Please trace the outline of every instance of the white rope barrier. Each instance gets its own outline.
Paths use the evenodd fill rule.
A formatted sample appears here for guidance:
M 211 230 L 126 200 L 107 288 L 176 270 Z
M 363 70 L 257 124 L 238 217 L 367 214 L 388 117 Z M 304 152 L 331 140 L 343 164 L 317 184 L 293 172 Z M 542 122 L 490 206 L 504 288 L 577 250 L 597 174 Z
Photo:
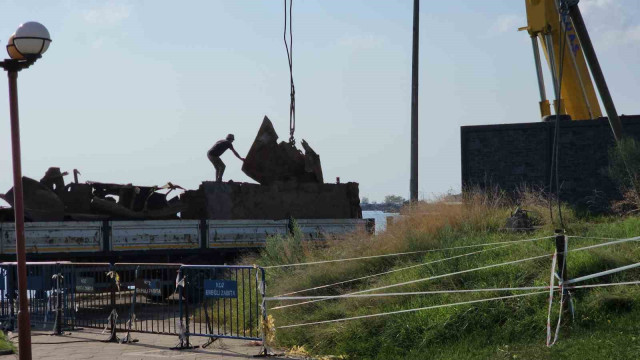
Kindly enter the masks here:
M 621 238 L 617 238 L 599 237 L 588 237 L 582 236 L 568 235 L 567 238 L 582 239 L 586 239 L 605 240 L 618 240 Z
M 640 285 L 640 281 L 630 281 L 626 282 L 611 283 L 599 284 L 591 284 L 587 285 L 571 286 L 566 286 L 566 288 L 571 290 L 576 289 L 596 288 L 601 287 L 619 286 L 624 285 Z
M 489 265 L 477 268 L 470 269 L 444 274 L 403 282 L 365 290 L 349 293 L 349 295 L 365 293 L 401 286 L 447 277 L 482 270 L 506 265 L 519 263 L 523 262 L 552 256 L 554 254 L 546 254 L 543 255 L 501 263 Z M 275 307 L 270 310 L 274 310 L 301 305 L 319 301 L 323 301 L 320 299 L 285 305 Z
M 351 279 L 333 283 L 314 287 L 278 295 L 275 297 L 287 296 L 309 291 L 321 289 L 344 284 L 357 281 L 376 277 L 397 272 L 441 262 L 463 257 L 469 256 L 477 254 L 502 248 L 513 245 L 514 244 L 507 244 L 505 245 L 499 246 L 463 254 L 441 259 L 431 261 L 424 263 L 391 270 L 383 272 Z
M 424 278 L 385 286 L 361 291 L 356 293 L 368 292 L 417 283 L 435 279 L 445 277 L 492 268 L 500 266 L 509 265 L 546 257 L 554 256 L 552 254 L 546 254 L 532 257 L 495 264 L 485 266 L 466 270 Z M 609 245 L 613 245 L 629 241 L 635 241 L 640 240 L 640 236 L 635 238 L 623 239 L 606 243 L 587 246 L 572 250 L 570 251 L 581 251 L 595 248 Z
M 358 294 L 402 286 L 426 281 L 472 272 L 502 266 L 514 264 L 537 259 L 553 256 L 555 254 L 547 254 L 538 256 L 495 264 L 485 266 L 456 272 L 438 275 L 420 279 L 369 289 L 351 293 L 348 295 Z M 599 247 L 613 245 L 631 241 L 635 241 L 640 240 L 640 237 L 632 237 L 634 238 L 619 239 L 614 241 L 582 247 L 570 251 L 582 251 Z M 283 305 L 272 308 L 271 310 L 276 310 L 301 305 L 325 300 L 323 299 L 318 299 L 292 304 Z
M 550 286 L 532 286 L 528 287 L 516 287 L 494 288 L 470 289 L 437 290 L 429 291 L 410 292 L 392 293 L 359 294 L 355 294 L 308 296 L 277 296 L 264 298 L 267 301 L 276 301 L 299 300 L 322 299 L 358 298 L 383 297 L 409 296 L 418 295 L 446 294 L 455 293 L 466 293 L 489 292 L 516 291 L 547 290 Z
M 545 237 L 511 241 L 477 244 L 445 248 L 433 249 L 417 251 L 396 253 L 350 258 L 337 259 L 316 261 L 310 262 L 287 264 L 267 266 L 263 266 L 264 269 L 290 267 L 303 266 L 349 261 L 363 260 L 386 257 L 398 256 L 416 254 L 434 252 L 469 248 L 478 247 L 519 243 L 536 241 L 556 237 L 554 236 L 549 236 Z
M 421 308 L 396 311 L 392 312 L 361 316 L 331 320 L 282 326 L 277 328 L 286 328 L 320 324 L 358 319 L 415 311 L 473 303 L 502 299 L 529 296 L 539 294 L 547 294 L 546 290 L 538 292 L 499 297 L 487 299 L 475 300 L 450 304 L 439 305 Z M 547 286 L 538 286 L 536 287 L 504 288 L 486 289 L 457 290 L 435 291 L 380 294 L 354 295 L 344 295 L 321 297 L 305 297 L 303 298 L 335 298 L 350 297 L 352 298 L 359 297 L 392 296 L 401 295 L 415 295 L 430 294 L 448 292 L 469 292 L 492 291 L 532 290 L 550 288 Z M 576 286 L 566 286 L 567 289 L 580 289 L 606 287 L 628 285 L 640 285 L 640 281 L 630 281 L 626 282 L 584 285 Z M 264 299 L 268 301 L 291 300 L 303 297 L 279 298 L 272 297 Z M 559 286 L 554 286 L 554 289 L 550 289 L 552 292 L 561 290 Z M 550 322 L 547 327 L 548 329 L 548 341 L 550 341 Z
M 626 242 L 632 241 L 636 241 L 640 240 L 640 237 L 631 237 L 633 238 L 616 239 L 618 240 L 598 244 L 587 246 L 580 248 L 569 250 L 569 253 L 573 251 L 579 251 L 591 249 L 605 246 L 614 245 Z
M 553 256 L 555 254 L 547 254 L 538 256 L 489 265 L 481 267 L 428 277 L 395 284 L 349 293 L 349 295 L 359 294 L 401 286 L 447 277 L 491 268 L 519 263 L 532 260 Z M 631 241 L 636 241 L 640 240 L 640 237 L 634 237 L 630 238 L 620 239 L 614 241 L 582 247 L 570 251 L 582 251 L 600 247 L 618 244 Z M 283 305 L 272 308 L 269 310 L 275 310 L 307 304 L 319 301 L 323 301 L 327 299 L 316 299 L 292 304 Z M 528 240 L 533 241 L 533 239 L 529 239 Z
M 336 319 L 289 325 L 276 327 L 279 329 L 307 326 L 339 322 L 384 316 L 396 314 L 407 313 L 431 309 L 456 306 L 477 303 L 499 300 L 529 296 L 542 294 L 546 294 L 546 291 L 537 292 L 505 296 L 483 299 L 447 304 L 437 305 L 425 307 L 410 309 L 389 312 L 366 315 Z
M 631 269 L 635 268 L 640 267 L 640 263 L 632 264 L 600 272 L 591 274 L 565 281 L 564 284 L 567 285 L 580 282 L 591 279 L 611 274 Z
M 407 296 L 445 294 L 456 293 L 498 292 L 507 291 L 521 291 L 542 290 L 559 291 L 562 287 L 554 285 L 553 287 L 547 286 L 514 287 L 496 288 L 470 289 L 437 290 L 413 292 L 391 293 L 359 294 L 330 295 L 308 296 L 282 296 L 266 297 L 264 301 L 280 301 L 299 300 L 322 299 L 358 298 L 385 297 Z M 567 286 L 565 281 L 565 288 L 569 290 L 592 288 L 616 286 L 629 285 L 640 285 L 640 281 L 630 281 L 626 282 L 595 284 L 576 286 Z

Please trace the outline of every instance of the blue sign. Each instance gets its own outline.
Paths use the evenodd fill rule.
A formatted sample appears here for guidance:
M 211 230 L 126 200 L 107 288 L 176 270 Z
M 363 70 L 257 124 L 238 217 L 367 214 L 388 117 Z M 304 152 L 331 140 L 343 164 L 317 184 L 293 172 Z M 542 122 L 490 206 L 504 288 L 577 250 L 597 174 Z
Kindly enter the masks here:
M 137 290 L 137 293 L 142 294 L 158 296 L 162 295 L 161 288 L 161 280 L 151 280 L 139 278 L 135 280 L 135 286 Z
M 205 292 L 204 297 L 222 298 L 237 298 L 237 282 L 229 280 L 221 280 L 205 279 L 204 282 Z
M 79 277 L 77 282 L 76 285 L 76 292 L 81 293 L 91 293 L 95 291 L 95 278 L 91 277 Z

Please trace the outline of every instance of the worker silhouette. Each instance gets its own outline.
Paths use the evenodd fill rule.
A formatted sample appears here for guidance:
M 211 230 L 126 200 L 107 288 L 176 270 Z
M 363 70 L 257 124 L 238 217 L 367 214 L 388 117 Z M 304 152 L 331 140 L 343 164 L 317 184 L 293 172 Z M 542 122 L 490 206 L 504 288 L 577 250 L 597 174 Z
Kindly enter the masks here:
M 219 157 L 228 149 L 232 149 L 231 150 L 238 159 L 244 161 L 245 159 L 240 156 L 233 147 L 232 143 L 235 139 L 233 134 L 228 134 L 226 139 L 220 140 L 215 143 L 211 149 L 207 152 L 207 156 L 213 165 L 216 171 L 216 182 L 222 182 L 222 178 L 226 167 L 224 163 Z

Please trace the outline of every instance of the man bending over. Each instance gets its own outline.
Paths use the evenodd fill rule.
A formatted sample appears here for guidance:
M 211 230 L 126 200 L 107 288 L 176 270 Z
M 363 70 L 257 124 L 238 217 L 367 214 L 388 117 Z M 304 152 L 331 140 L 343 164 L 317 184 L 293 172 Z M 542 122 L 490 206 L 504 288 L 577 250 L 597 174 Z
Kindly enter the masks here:
M 244 161 L 245 159 L 240 156 L 233 147 L 232 143 L 235 139 L 233 134 L 228 134 L 226 139 L 218 141 L 214 144 L 212 148 L 208 151 L 207 156 L 213 165 L 216 171 L 216 182 L 222 182 L 222 178 L 226 167 L 224 163 L 219 157 L 228 149 L 232 149 L 231 150 L 238 159 Z

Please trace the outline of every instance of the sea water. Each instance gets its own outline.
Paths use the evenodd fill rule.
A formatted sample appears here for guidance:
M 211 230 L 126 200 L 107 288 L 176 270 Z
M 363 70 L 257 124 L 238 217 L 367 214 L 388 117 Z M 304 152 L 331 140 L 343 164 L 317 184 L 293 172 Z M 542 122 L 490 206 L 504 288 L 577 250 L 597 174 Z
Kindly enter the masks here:
M 395 217 L 400 215 L 397 213 L 389 213 L 382 211 L 362 211 L 362 215 L 363 219 L 375 219 L 375 234 L 378 234 L 386 229 L 387 221 L 387 217 L 392 216 L 390 217 Z

